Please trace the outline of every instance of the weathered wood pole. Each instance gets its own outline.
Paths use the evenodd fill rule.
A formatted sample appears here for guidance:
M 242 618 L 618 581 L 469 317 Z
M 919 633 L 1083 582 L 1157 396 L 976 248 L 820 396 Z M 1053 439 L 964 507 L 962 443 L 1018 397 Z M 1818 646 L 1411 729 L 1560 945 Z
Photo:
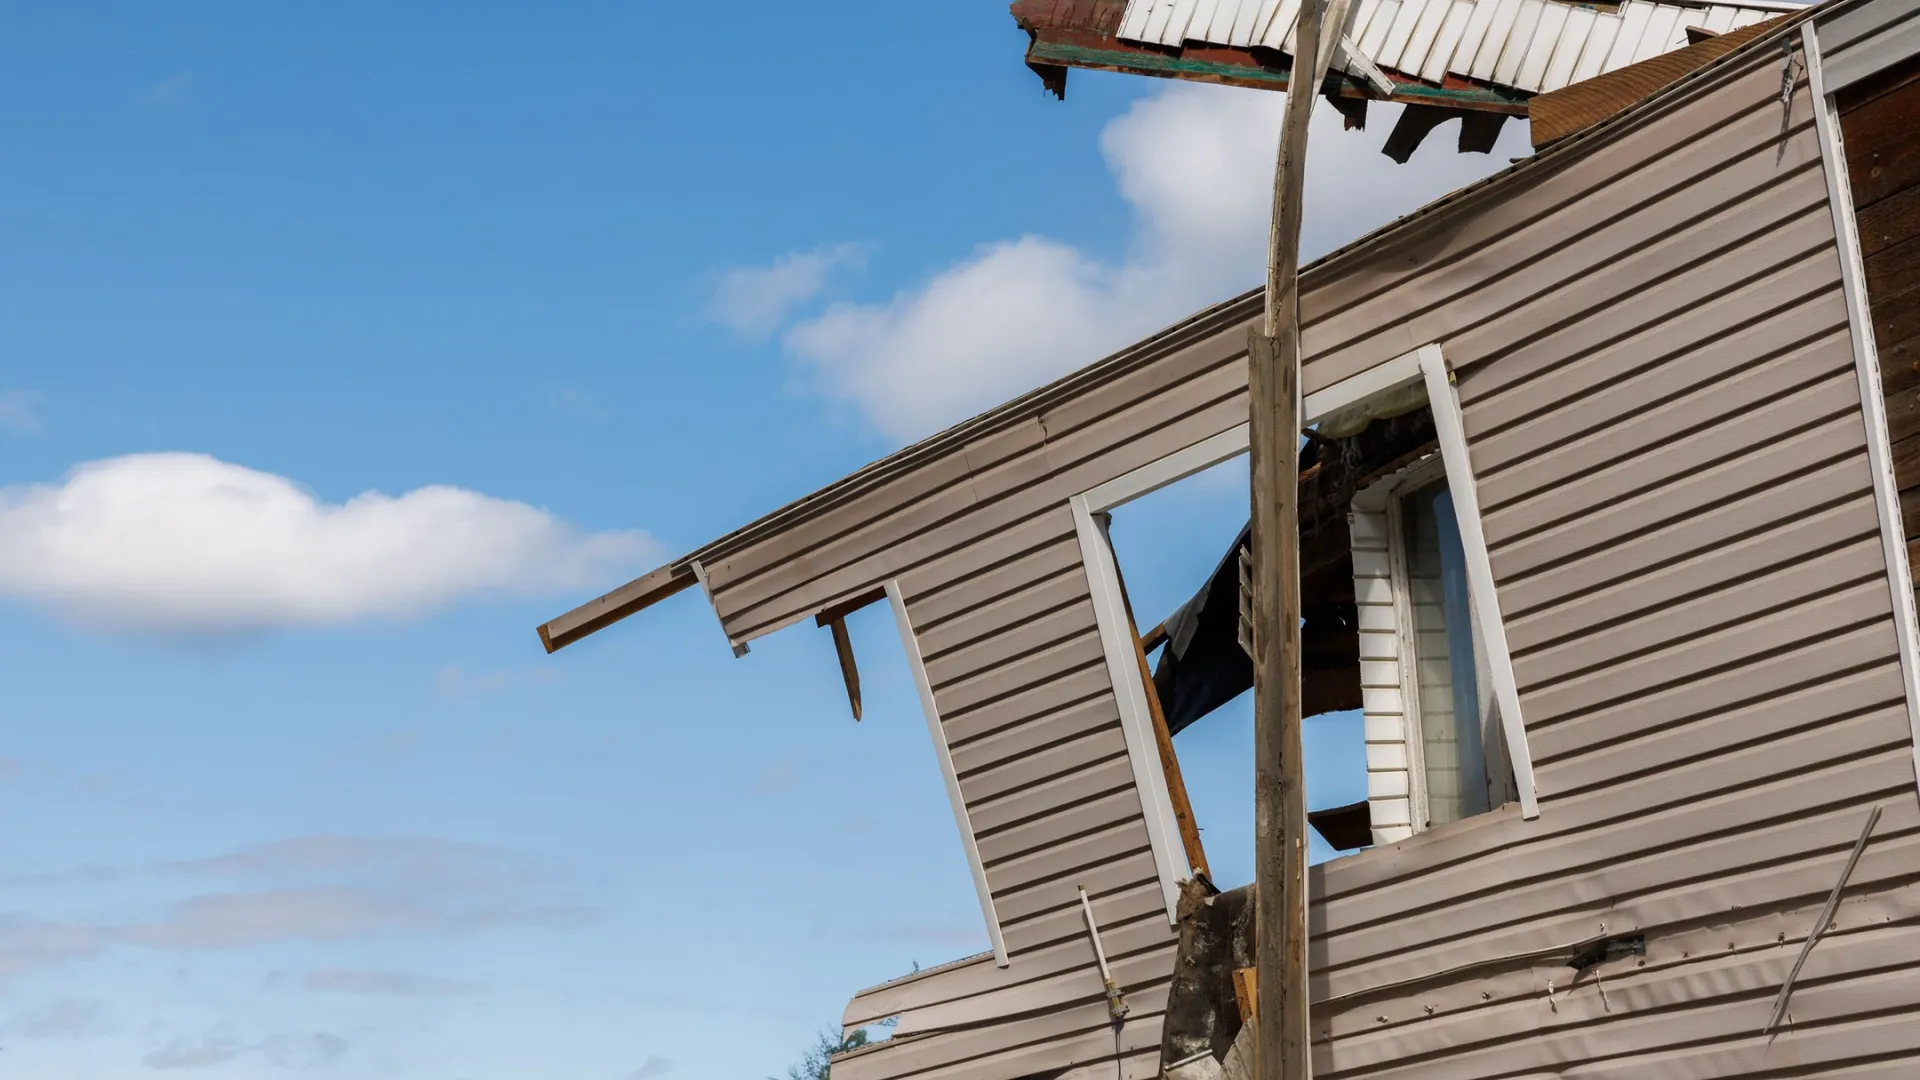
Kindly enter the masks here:
M 1257 941 L 1256 1080 L 1308 1080 L 1310 1074 L 1307 966 L 1306 829 L 1302 753 L 1298 468 L 1300 429 L 1300 337 L 1297 284 L 1308 123 L 1324 64 L 1320 55 L 1324 0 L 1303 0 L 1274 181 L 1264 331 L 1251 333 L 1249 363 L 1253 581 L 1253 627 L 1256 748 L 1256 913 Z

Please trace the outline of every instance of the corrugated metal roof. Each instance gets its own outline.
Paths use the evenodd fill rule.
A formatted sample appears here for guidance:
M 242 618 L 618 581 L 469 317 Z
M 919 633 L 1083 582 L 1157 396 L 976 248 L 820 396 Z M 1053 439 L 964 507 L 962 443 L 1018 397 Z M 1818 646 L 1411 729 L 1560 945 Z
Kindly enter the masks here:
M 1687 46 L 1688 27 L 1724 33 L 1802 6 L 1767 0 L 1744 0 L 1738 3 L 1685 3 L 1626 0 L 1612 11 L 1549 0 L 1355 0 L 1346 34 L 1375 65 L 1434 84 L 1450 75 L 1533 93 L 1550 91 Z M 1122 40 L 1177 48 L 1192 43 L 1243 48 L 1264 47 L 1291 54 L 1302 0 L 1129 0 L 1117 34 Z

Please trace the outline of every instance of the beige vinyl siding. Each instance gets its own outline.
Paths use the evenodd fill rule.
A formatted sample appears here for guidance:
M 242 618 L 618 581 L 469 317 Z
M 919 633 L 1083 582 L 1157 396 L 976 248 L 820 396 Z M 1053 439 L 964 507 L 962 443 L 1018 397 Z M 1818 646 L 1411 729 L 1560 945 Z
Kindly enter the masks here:
M 1920 875 L 1920 810 L 1836 255 L 1804 85 L 1782 133 L 1779 47 L 1764 43 L 1697 76 L 1691 87 L 1304 273 L 1305 388 L 1313 391 L 1434 341 L 1454 368 L 1541 804 L 1534 822 L 1509 805 L 1312 871 L 1317 1077 L 1705 1077 L 1752 1072 L 1786 943 L 1805 933 L 1874 801 L 1887 807 L 1835 936 L 1815 952 L 1775 1049 L 1805 1070 L 1871 1069 L 1920 1047 L 1920 983 L 1889 960 L 1918 950 L 1908 879 Z M 1245 421 L 1245 333 L 1259 302 L 1250 294 L 818 496 L 701 554 L 728 634 L 741 642 L 896 577 L 912 615 L 1012 961 L 1006 970 L 981 959 L 863 993 L 848 1009 L 849 1024 L 899 1014 L 905 1035 L 835 1063 L 839 1080 L 1006 1080 L 1052 1070 L 1150 1074 L 1173 945 L 1068 513 L 1068 498 Z M 1576 942 L 1637 929 L 1647 935 L 1648 962 L 1603 971 L 1610 1006 L 1561 964 Z M 1087 885 L 1134 1011 L 1115 1044 L 1074 897 Z

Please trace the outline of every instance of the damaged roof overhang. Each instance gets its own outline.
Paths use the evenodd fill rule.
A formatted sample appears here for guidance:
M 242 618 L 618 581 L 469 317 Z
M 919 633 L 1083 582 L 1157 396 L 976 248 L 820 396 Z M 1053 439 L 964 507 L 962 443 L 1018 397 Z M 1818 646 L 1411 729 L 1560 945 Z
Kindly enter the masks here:
M 1157 361 L 1202 337 L 1243 326 L 1259 315 L 1264 296 L 1257 288 L 1198 312 L 1146 339 L 890 455 L 541 625 L 537 630 L 549 654 L 698 583 L 699 561 L 717 559 L 826 513 L 952 452 L 966 443 L 1039 416 L 1053 406 Z M 1704 62 L 1660 90 L 1510 166 L 1462 188 L 1314 260 L 1301 269 L 1303 291 L 1324 275 L 1338 275 L 1429 229 L 1442 228 L 1452 214 L 1466 212 L 1484 200 L 1501 198 L 1508 187 L 1543 169 L 1552 169 L 1590 143 L 1608 140 L 1629 129 L 1633 118 L 1744 49 L 1738 48 Z M 1781 36 L 1815 11 L 1811 8 L 1782 18 L 1744 44 L 1755 49 Z
M 1127 0 L 1018 0 L 1010 6 L 1014 20 L 1031 38 L 1025 60 L 1051 92 L 1063 97 L 1068 67 L 1285 91 L 1291 73 L 1291 56 L 1274 50 L 1191 43 L 1177 50 L 1124 41 L 1117 36 Z M 1388 70 L 1395 91 L 1387 96 L 1354 75 L 1331 73 L 1322 89 L 1329 97 L 1400 102 L 1525 116 L 1528 94 L 1450 76 L 1438 85 L 1403 72 Z

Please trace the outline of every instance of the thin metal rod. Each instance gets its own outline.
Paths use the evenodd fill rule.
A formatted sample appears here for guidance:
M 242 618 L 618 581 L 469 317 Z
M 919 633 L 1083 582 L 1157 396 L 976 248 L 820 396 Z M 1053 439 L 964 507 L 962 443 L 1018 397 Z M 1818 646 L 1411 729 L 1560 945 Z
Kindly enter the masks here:
M 1833 918 L 1845 887 L 1862 856 L 1871 834 L 1882 814 L 1881 806 L 1875 805 L 1871 810 L 1860 835 L 1819 917 L 1805 940 L 1798 956 L 1778 994 L 1769 1019 L 1761 1034 L 1769 1034 L 1785 1015 L 1794 984 L 1813 947 L 1824 935 Z

